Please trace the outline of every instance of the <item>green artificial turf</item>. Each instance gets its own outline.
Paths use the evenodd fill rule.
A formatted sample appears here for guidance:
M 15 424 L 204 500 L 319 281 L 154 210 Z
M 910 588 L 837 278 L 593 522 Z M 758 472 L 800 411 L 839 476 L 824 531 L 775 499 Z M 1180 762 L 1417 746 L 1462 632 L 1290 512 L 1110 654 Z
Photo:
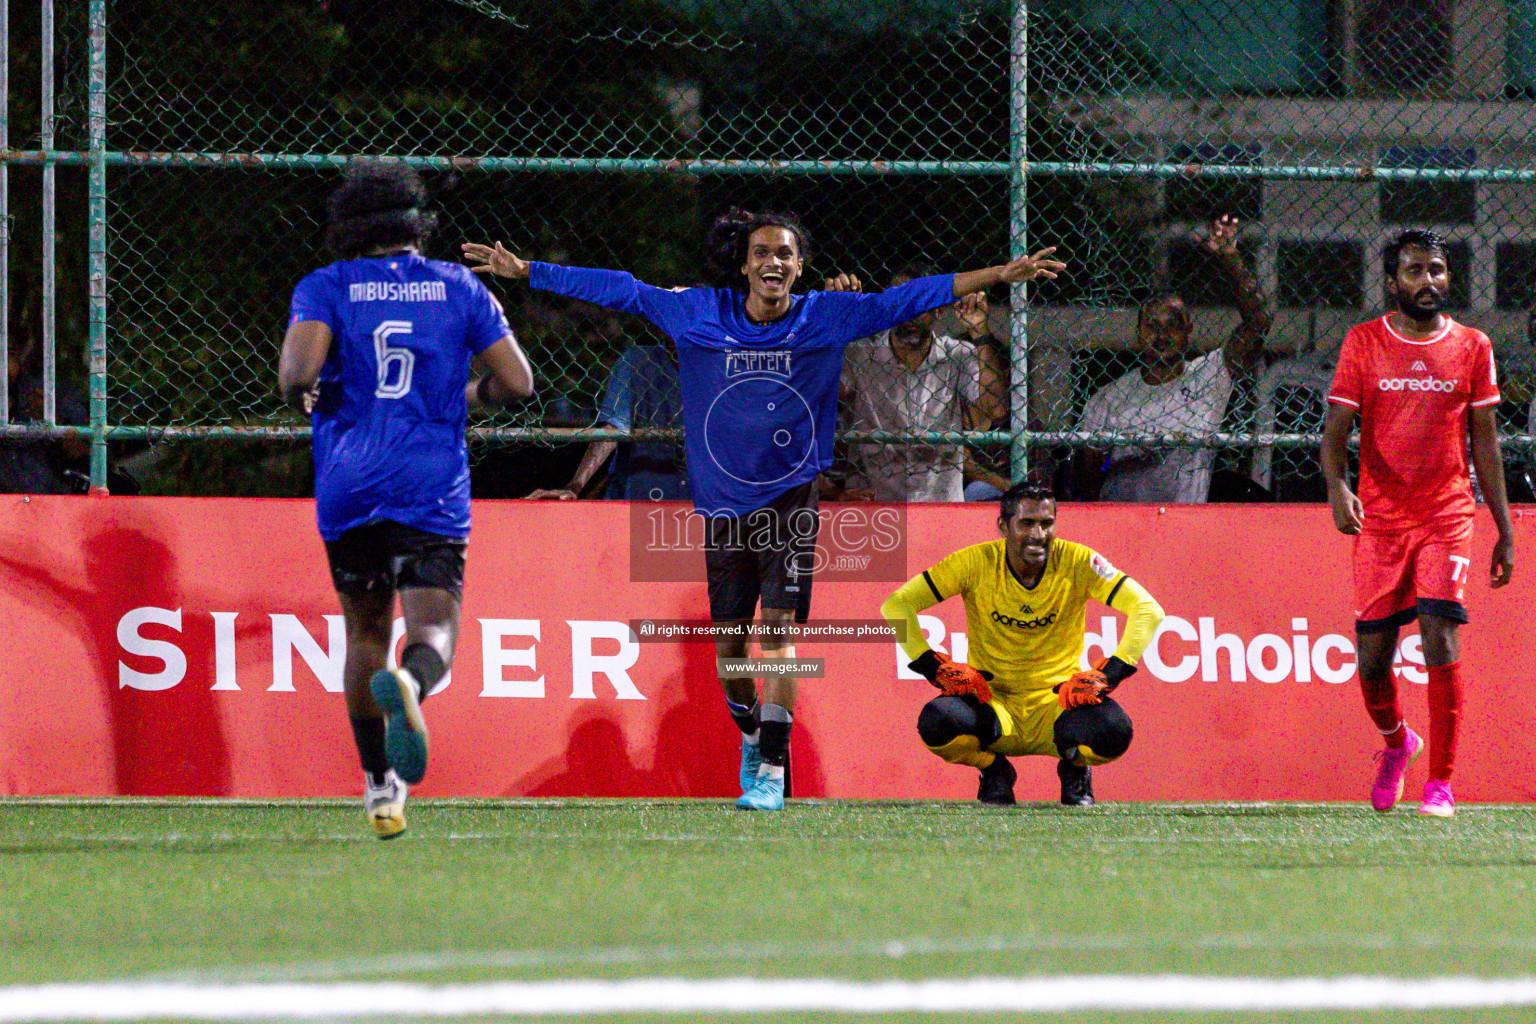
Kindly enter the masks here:
M 866 980 L 1081 974 L 1199 974 L 1272 978 L 1355 975 L 1515 977 L 1536 974 L 1536 806 L 1463 805 L 1454 820 L 1424 820 L 1407 807 L 1379 816 L 1357 804 L 1106 805 L 1083 811 L 1040 805 L 1003 810 L 958 803 L 795 802 L 782 814 L 744 814 L 721 801 L 412 802 L 409 834 L 386 844 L 372 839 L 355 804 L 174 802 L 46 803 L 0 800 L 0 984 L 117 979 L 334 982 L 385 978 L 432 983 L 669 977 L 814 977 Z M 1396 1020 L 1533 1020 L 1536 1009 L 1392 1015 Z M 1072 1014 L 1071 1020 L 1219 1020 L 1233 1015 Z M 1342 1014 L 1238 1015 L 1244 1022 L 1363 1020 Z

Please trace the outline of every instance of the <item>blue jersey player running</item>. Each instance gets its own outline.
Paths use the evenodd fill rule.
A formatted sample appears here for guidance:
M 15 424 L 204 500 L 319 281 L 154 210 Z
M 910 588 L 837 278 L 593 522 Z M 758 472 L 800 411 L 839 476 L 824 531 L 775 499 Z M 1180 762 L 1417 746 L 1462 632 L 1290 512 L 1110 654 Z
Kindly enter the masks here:
M 456 640 L 471 510 L 465 426 L 469 406 L 494 406 L 532 395 L 532 374 L 497 301 L 462 265 L 427 259 L 420 254 L 433 225 L 421 178 L 405 164 L 356 163 L 329 202 L 328 245 L 339 260 L 310 274 L 296 286 L 279 366 L 279 385 L 288 404 L 312 412 L 317 518 L 346 625 L 344 685 L 349 716 L 366 779 L 364 806 L 375 833 L 385 840 L 403 833 L 406 789 L 426 774 L 428 735 L 419 704 L 448 671 Z M 405 621 L 405 645 L 397 670 L 386 669 L 397 592 Z M 471 381 L 471 364 L 476 358 L 489 373 Z
M 628 273 L 567 267 L 521 259 L 500 245 L 465 244 L 462 249 L 476 271 L 529 280 L 530 286 L 646 317 L 671 337 L 677 346 L 690 491 L 697 511 L 709 518 L 706 567 L 718 658 L 741 659 L 748 650 L 747 626 L 761 601 L 764 657 L 794 659 L 790 622 L 806 622 L 818 524 L 816 476 L 831 465 L 842 357 L 846 344 L 993 285 L 1054 277 L 1065 265 L 1050 258 L 1053 249 L 984 270 L 922 278 L 877 294 L 826 292 L 791 294 L 809 252 L 807 233 L 793 216 L 733 210 L 713 223 L 705 255 L 722 287 L 667 290 L 642 284 Z M 753 677 L 720 673 L 730 713 L 743 734 L 740 808 L 751 810 L 782 810 L 785 768 L 797 679 L 770 674 L 760 697 Z

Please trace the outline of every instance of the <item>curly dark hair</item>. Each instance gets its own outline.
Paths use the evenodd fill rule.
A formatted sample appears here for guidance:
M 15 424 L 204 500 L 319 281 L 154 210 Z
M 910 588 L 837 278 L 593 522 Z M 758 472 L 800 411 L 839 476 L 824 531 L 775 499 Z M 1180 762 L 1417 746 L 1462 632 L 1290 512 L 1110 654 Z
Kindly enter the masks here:
M 713 284 L 717 287 L 745 290 L 745 278 L 740 269 L 746 262 L 748 242 L 755 231 L 764 227 L 784 228 L 794 234 L 800 260 L 804 263 L 810 260 L 811 242 L 809 233 L 793 213 L 760 212 L 756 213 L 734 207 L 714 220 L 706 236 L 704 247 L 704 260 Z
M 1000 516 L 1005 521 L 1010 521 L 1017 514 L 1020 503 L 1026 501 L 1034 502 L 1049 501 L 1055 503 L 1055 496 L 1049 488 L 1030 480 L 1026 480 L 1015 484 L 1002 494 L 1000 501 Z
M 1383 248 L 1383 270 L 1386 277 L 1395 279 L 1401 252 L 1406 248 L 1421 248 L 1432 253 L 1439 253 L 1443 258 L 1447 258 L 1446 239 L 1431 229 L 1411 229 L 1400 232 Z
M 368 160 L 354 162 L 348 166 L 345 181 L 329 198 L 326 244 L 338 261 L 356 259 L 375 249 L 410 244 L 423 248 L 436 224 L 436 215 L 423 210 L 428 198 L 426 189 L 417 171 L 404 163 Z

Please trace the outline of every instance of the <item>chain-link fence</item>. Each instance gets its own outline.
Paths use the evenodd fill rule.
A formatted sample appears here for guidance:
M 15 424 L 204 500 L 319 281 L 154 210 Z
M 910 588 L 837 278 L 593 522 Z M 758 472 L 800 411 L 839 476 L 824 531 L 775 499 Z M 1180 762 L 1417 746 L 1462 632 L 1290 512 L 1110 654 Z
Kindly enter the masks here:
M 950 311 L 933 326 L 958 339 L 893 343 L 880 403 L 852 393 L 841 422 L 853 488 L 869 450 L 899 451 L 908 468 L 936 460 L 933 443 L 963 440 L 969 480 L 1049 479 L 1060 495 L 1086 498 L 1145 478 L 1161 500 L 1322 500 L 1316 455 L 1324 395 L 1342 334 L 1388 308 L 1381 245 L 1399 229 L 1430 225 L 1448 239 L 1449 311 L 1492 337 L 1501 363 L 1508 483 L 1526 501 L 1535 359 L 1527 313 L 1536 304 L 1536 0 L 92 0 L 9 4 L 6 296 L 9 369 L 15 379 L 5 414 L 8 444 L 71 433 L 93 444 L 90 475 L 98 487 L 119 464 L 153 491 L 299 494 L 307 486 L 304 422 L 281 406 L 273 382 L 288 300 L 296 280 L 324 262 L 322 204 L 351 155 L 385 155 L 417 165 L 426 178 L 441 224 L 428 254 L 453 259 L 460 241 L 500 239 L 526 257 L 625 270 L 660 286 L 697 284 L 706 224 L 728 206 L 796 211 L 813 234 L 807 284 L 845 271 L 881 287 L 899 267 L 981 268 L 1042 245 L 1056 245 L 1071 268 L 1058 282 L 992 294 L 986 327 Z M 571 456 L 551 449 L 601 437 L 602 405 L 624 351 L 660 337 L 643 322 L 516 286 L 495 286 L 539 377 L 539 396 L 519 409 L 474 420 L 477 494 L 564 484 Z M 934 372 L 941 352 L 956 353 L 957 375 Z M 1161 497 L 1171 466 L 1182 491 Z

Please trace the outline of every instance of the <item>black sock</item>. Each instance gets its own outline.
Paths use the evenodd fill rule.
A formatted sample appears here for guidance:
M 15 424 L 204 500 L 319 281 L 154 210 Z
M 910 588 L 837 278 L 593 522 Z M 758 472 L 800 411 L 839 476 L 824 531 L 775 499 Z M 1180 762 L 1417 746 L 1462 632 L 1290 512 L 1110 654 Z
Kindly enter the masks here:
M 349 718 L 362 767 L 375 783 L 382 783 L 385 774 L 390 768 L 385 750 L 385 723 L 382 717 L 374 718 Z
M 744 736 L 749 737 L 756 735 L 759 731 L 758 711 L 760 706 L 755 701 L 750 707 L 736 703 L 727 698 L 726 702 L 731 717 Z
M 400 664 L 411 673 L 420 686 L 419 701 L 424 701 L 446 672 L 446 666 L 441 656 L 429 644 L 418 642 L 408 646 L 403 653 Z
M 792 714 L 782 706 L 774 704 L 763 704 L 760 709 L 761 731 L 760 750 L 764 763 L 781 768 L 786 765 L 790 730 L 792 723 Z

